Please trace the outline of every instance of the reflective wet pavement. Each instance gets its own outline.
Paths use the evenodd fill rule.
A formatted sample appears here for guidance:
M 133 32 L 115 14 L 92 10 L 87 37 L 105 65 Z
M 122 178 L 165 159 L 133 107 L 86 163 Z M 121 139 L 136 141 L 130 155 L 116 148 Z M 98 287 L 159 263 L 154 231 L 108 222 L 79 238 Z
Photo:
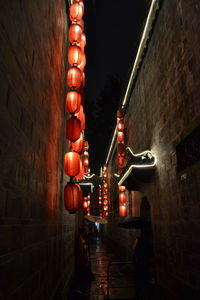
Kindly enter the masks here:
M 73 288 L 70 300 L 79 299 L 98 300 L 102 300 L 108 298 L 107 289 L 107 266 L 111 263 L 109 275 L 109 299 L 135 299 L 135 286 L 133 273 L 132 268 L 133 268 L 132 263 L 125 264 L 121 262 L 120 258 L 104 245 L 100 239 L 94 239 L 92 242 L 90 247 L 91 251 L 91 270 L 94 275 L 89 278 L 86 276 L 76 278 L 74 287 Z M 112 262 L 120 262 L 119 264 L 111 264 Z

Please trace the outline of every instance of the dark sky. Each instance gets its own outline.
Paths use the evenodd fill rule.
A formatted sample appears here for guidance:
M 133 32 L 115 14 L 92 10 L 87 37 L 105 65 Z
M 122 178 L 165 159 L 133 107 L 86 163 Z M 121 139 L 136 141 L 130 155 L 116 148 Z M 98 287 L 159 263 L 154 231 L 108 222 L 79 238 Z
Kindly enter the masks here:
M 84 19 L 87 44 L 85 49 L 87 62 L 85 70 L 86 77 L 85 96 L 85 102 L 84 107 L 86 115 L 86 128 L 85 133 L 90 145 L 90 167 L 92 172 L 99 173 L 100 166 L 104 163 L 105 158 L 113 130 L 116 120 L 116 112 L 124 94 L 128 79 L 130 75 L 132 64 L 137 51 L 138 46 L 144 26 L 151 0 L 128 0 L 124 1 L 116 0 L 85 0 L 85 14 Z

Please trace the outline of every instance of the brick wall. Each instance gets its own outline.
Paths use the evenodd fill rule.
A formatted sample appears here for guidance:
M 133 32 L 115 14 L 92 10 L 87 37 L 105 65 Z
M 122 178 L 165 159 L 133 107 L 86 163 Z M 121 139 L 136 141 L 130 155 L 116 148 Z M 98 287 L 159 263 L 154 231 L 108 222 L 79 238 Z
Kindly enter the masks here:
M 0 120 L 0 226 L 1 241 L 0 246 L 0 294 L 3 299 L 53 299 L 55 294 L 60 300 L 64 288 L 68 287 L 73 274 L 74 266 L 73 250 L 74 246 L 75 217 L 70 215 L 64 210 L 62 197 L 63 185 L 64 129 L 65 125 L 64 108 L 66 89 L 66 49 L 68 32 L 68 23 L 66 11 L 66 4 L 64 0 L 52 1 L 2 0 L 0 4 L 0 85 L 1 97 Z
M 135 153 L 150 149 L 157 157 L 158 161 L 156 171 L 150 183 L 141 187 L 141 191 L 147 198 L 151 207 L 158 289 L 157 290 L 157 299 L 197 299 L 199 295 L 200 279 L 200 184 L 200 166 L 198 162 L 179 172 L 177 168 L 177 161 L 176 148 L 179 143 L 200 124 L 200 86 L 199 82 L 200 66 L 199 52 L 200 42 L 200 3 L 196 0 L 191 1 L 177 0 L 163 0 L 160 8 L 143 61 L 134 84 L 125 118 L 127 133 L 127 146 L 130 146 Z

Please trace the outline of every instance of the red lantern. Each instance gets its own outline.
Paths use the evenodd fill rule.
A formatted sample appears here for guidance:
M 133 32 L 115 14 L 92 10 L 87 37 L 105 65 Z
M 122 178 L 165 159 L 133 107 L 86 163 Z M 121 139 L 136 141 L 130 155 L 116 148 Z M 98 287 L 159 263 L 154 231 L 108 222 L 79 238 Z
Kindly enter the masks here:
M 107 205 L 108 203 L 107 199 L 106 201 L 105 199 L 103 202 L 104 205 Z
M 84 158 L 83 164 L 86 168 L 87 167 L 89 166 L 89 162 L 88 158 Z
M 107 183 L 104 183 L 104 188 L 107 188 Z
M 125 186 L 119 186 L 119 191 L 123 192 L 127 189 L 126 188 Z
M 104 200 L 107 200 L 107 194 L 104 194 L 104 198 L 103 196 Z
M 71 24 L 70 28 L 69 29 L 69 40 L 71 44 L 77 44 L 81 42 L 81 38 L 83 30 L 80 25 L 76 24 Z
M 99 205 L 103 204 L 102 203 L 102 201 L 99 201 Z
M 117 125 L 117 130 L 119 131 L 123 131 L 124 129 L 124 124 L 123 120 L 119 120 L 118 124 Z
M 80 154 L 81 154 L 83 146 L 83 134 L 81 133 L 80 137 L 77 141 L 73 142 L 69 141 L 69 149 L 71 148 L 72 150 L 78 152 Z
M 88 151 L 84 151 L 84 158 L 89 158 L 89 154 Z
M 125 192 L 120 192 L 119 197 L 119 201 L 120 205 L 125 204 L 126 204 L 126 196 Z
M 118 119 L 122 119 L 124 117 L 124 113 L 121 107 L 120 109 L 118 109 L 117 113 L 117 117 Z
M 78 153 L 74 152 L 69 152 L 65 154 L 65 172 L 69 177 L 73 177 L 78 175 L 80 172 L 80 155 Z
M 75 183 L 70 182 L 68 183 L 67 183 L 64 189 L 64 204 L 67 211 L 71 214 L 75 213 L 79 208 L 80 202 L 80 191 L 78 185 Z
M 118 143 L 123 143 L 124 145 L 124 133 L 122 131 L 118 131 L 117 134 L 117 139 Z
M 83 201 L 83 207 L 86 208 L 88 207 L 88 202 L 87 201 Z
M 83 19 L 79 20 L 81 21 L 75 22 L 75 21 L 71 23 L 76 24 L 77 24 L 82 28 L 82 32 L 84 32 L 84 23 Z M 79 46 L 81 43 L 80 41 Z
M 120 156 L 118 158 L 118 164 L 120 168 L 123 168 L 125 166 L 124 157 Z
M 76 45 L 72 45 L 69 47 L 68 54 L 68 60 L 70 65 L 72 66 L 76 66 L 80 64 L 82 60 L 82 57 L 81 48 Z
M 71 118 L 67 120 L 66 127 L 66 138 L 69 140 L 73 141 L 73 142 L 79 139 L 81 135 L 81 123 L 79 119 L 77 117 L 73 116 Z
M 76 114 L 75 115 L 81 122 L 81 130 L 84 130 L 85 128 L 85 115 L 83 111 L 83 107 L 81 104 L 79 112 Z
M 84 141 L 84 146 L 83 144 L 84 150 L 88 150 L 89 148 L 89 146 L 88 141 Z
M 119 208 L 119 213 L 121 217 L 126 217 L 127 215 L 127 209 L 125 205 L 120 205 Z
M 104 211 L 104 216 L 107 217 L 108 217 L 108 211 Z
M 89 168 L 86 166 L 84 166 L 84 174 L 86 174 L 86 176 L 89 172 Z
M 70 8 L 70 20 L 73 21 L 80 21 L 82 19 L 84 12 L 84 6 L 79 4 L 80 3 L 75 3 L 71 5 Z
M 107 205 L 103 207 L 104 211 L 107 211 L 108 210 L 108 206 Z
M 118 153 L 120 156 L 124 156 L 125 154 L 125 147 L 123 143 L 119 143 L 118 146 Z
M 69 114 L 78 113 L 80 109 L 81 101 L 81 95 L 76 91 L 70 91 L 67 93 L 66 102 L 66 110 Z
M 67 73 L 67 84 L 70 89 L 77 89 L 81 86 L 82 74 L 80 70 L 78 70 L 80 69 L 76 67 L 73 67 L 69 68 L 69 69 Z

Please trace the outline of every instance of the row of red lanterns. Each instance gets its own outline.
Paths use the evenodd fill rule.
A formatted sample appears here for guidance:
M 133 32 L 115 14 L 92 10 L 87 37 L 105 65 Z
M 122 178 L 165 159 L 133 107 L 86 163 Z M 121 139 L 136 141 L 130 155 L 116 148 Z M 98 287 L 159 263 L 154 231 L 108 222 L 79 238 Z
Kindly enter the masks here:
M 103 217 L 102 206 L 102 188 L 100 183 L 99 186 L 99 216 L 102 217 Z
M 82 203 L 82 192 L 78 181 L 82 180 L 85 173 L 85 162 L 81 157 L 86 147 L 88 151 L 87 143 L 84 140 L 85 116 L 83 108 L 84 100 L 84 94 L 83 90 L 85 85 L 85 77 L 84 68 L 86 64 L 86 60 L 84 50 L 86 43 L 86 37 L 84 33 L 84 22 L 82 18 L 84 14 L 84 5 L 83 1 L 74 0 L 72 5 L 70 7 L 70 16 L 71 24 L 69 30 L 69 40 L 71 44 L 68 51 L 68 61 L 70 65 L 67 74 L 67 84 L 70 89 L 66 97 L 66 112 L 69 114 L 69 118 L 66 123 L 66 137 L 69 142 L 69 152 L 65 154 L 65 174 L 70 177 L 70 182 L 65 186 L 64 193 L 65 208 L 71 213 L 75 213 L 80 207 Z
M 108 191 L 107 176 L 107 166 L 104 166 L 103 169 L 103 215 L 104 217 L 108 217 Z
M 118 153 L 118 173 L 121 174 L 124 168 L 125 164 L 124 157 L 125 159 L 125 152 L 124 133 L 124 113 L 122 109 L 120 108 L 117 112 L 117 133 Z M 126 190 L 125 186 L 119 186 L 119 212 L 120 216 L 125 217 L 127 216 L 126 197 L 126 193 L 125 190 Z
M 83 197 L 83 201 L 84 215 L 88 215 L 89 217 L 90 213 L 90 196 L 89 193 L 87 197 Z

